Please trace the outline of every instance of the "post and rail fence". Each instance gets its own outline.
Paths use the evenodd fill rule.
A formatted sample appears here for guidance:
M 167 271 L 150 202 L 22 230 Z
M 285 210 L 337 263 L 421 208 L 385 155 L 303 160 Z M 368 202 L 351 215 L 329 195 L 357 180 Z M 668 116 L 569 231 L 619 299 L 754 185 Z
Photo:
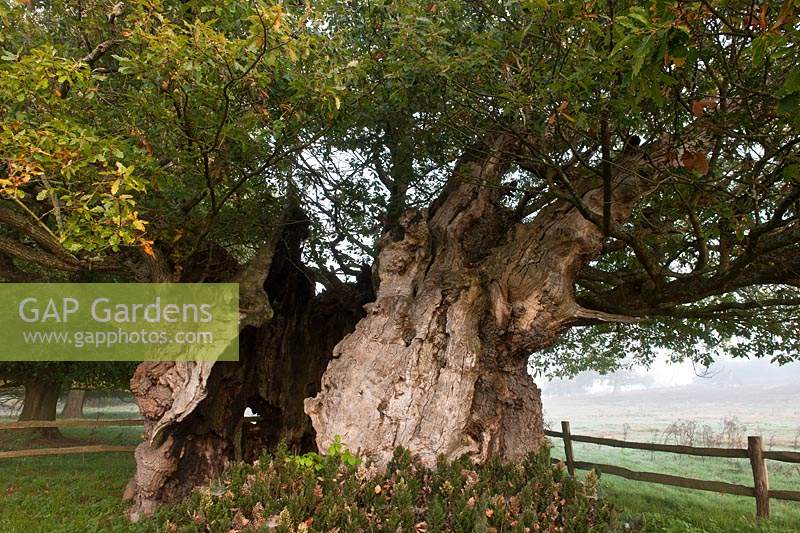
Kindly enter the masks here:
M 769 517 L 769 499 L 776 499 L 800 502 L 800 491 L 773 490 L 769 488 L 766 460 L 770 460 L 800 464 L 800 452 L 764 450 L 762 436 L 748 436 L 748 448 L 717 448 L 629 441 L 583 435 L 571 434 L 569 421 L 561 421 L 561 431 L 545 430 L 547 436 L 562 439 L 564 443 L 565 463 L 569 474 L 574 476 L 576 470 L 596 470 L 602 473 L 617 476 L 636 481 L 642 481 L 685 488 L 752 497 L 756 498 L 756 513 L 758 517 Z M 732 483 L 697 479 L 659 473 L 636 471 L 613 465 L 576 461 L 572 442 L 579 442 L 619 448 L 632 449 L 708 457 L 749 459 L 753 473 L 754 487 Z M 62 419 L 50 421 L 24 421 L 0 424 L 0 431 L 7 430 L 57 428 L 85 428 L 125 426 L 142 426 L 144 421 L 140 419 Z M 115 452 L 133 452 L 136 446 L 102 445 L 86 445 L 51 448 L 39 448 L 10 451 L 0 451 L 0 459 L 90 453 Z
M 627 479 L 742 496 L 754 497 L 756 501 L 756 513 L 758 517 L 769 517 L 769 499 L 787 500 L 800 502 L 800 491 L 776 490 L 769 489 L 766 459 L 800 464 L 800 452 L 764 450 L 762 436 L 748 436 L 748 448 L 717 448 L 628 441 L 606 438 L 571 434 L 569 421 L 561 421 L 561 432 L 549 430 L 544 431 L 547 436 L 562 439 L 564 443 L 565 463 L 569 474 L 574 476 L 576 469 L 587 470 L 596 470 L 602 473 L 622 477 Z M 704 480 L 659 473 L 636 471 L 613 465 L 576 461 L 573 449 L 573 442 L 589 443 L 604 446 L 708 457 L 733 458 L 749 459 L 753 473 L 754 487 L 724 482 Z M 553 462 L 562 462 L 555 458 Z
M 143 426 L 144 419 L 60 419 L 49 421 L 20 421 L 0 424 L 0 431 L 13 430 L 59 428 L 57 429 L 72 428 L 118 427 L 125 426 Z M 20 458 L 42 456 L 64 455 L 88 453 L 119 452 L 133 452 L 136 447 L 129 445 L 91 445 L 43 448 L 36 448 L 8 451 L 0 451 L 0 459 Z

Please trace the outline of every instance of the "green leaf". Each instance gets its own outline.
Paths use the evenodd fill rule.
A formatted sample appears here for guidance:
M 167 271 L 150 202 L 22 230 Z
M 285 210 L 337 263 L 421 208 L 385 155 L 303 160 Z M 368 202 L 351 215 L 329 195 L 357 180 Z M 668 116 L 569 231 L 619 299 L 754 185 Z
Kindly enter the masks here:
M 644 65 L 645 60 L 650 56 L 650 43 L 652 35 L 648 35 L 642 42 L 642 43 L 636 50 L 633 55 L 632 73 L 634 77 L 637 77 Z
M 755 67 L 761 66 L 767 54 L 768 36 L 764 35 L 760 35 L 754 39 L 751 45 L 752 55 L 753 59 L 753 63 Z
M 800 69 L 795 69 L 788 74 L 782 88 L 785 94 L 792 94 L 796 92 L 800 91 Z

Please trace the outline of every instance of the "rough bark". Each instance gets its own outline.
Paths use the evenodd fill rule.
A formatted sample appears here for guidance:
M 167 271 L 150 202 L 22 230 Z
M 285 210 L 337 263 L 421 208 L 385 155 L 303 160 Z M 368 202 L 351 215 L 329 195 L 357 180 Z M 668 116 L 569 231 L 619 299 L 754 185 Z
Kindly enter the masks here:
M 384 237 L 377 267 L 380 283 L 376 301 L 368 306 L 367 317 L 334 350 L 334 358 L 323 377 L 321 393 L 305 403 L 316 430 L 318 447 L 325 450 L 337 435 L 349 449 L 385 465 L 396 446 L 404 446 L 431 465 L 439 454 L 455 457 L 466 453 L 481 462 L 492 456 L 515 460 L 540 447 L 544 438 L 540 393 L 526 370 L 527 355 L 552 343 L 569 324 L 588 315 L 595 319 L 615 318 L 581 309 L 574 300 L 573 283 L 577 271 L 602 248 L 603 233 L 569 202 L 557 201 L 540 211 L 531 223 L 512 223 L 500 203 L 500 179 L 507 169 L 502 155 L 513 149 L 513 141 L 500 135 L 463 158 L 439 199 L 427 211 L 405 214 L 402 240 Z M 625 218 L 627 207 L 641 193 L 639 181 L 619 176 L 614 193 L 616 219 Z M 597 212 L 602 212 L 602 187 L 587 187 L 582 200 Z
M 82 389 L 71 389 L 68 393 L 61 414 L 62 418 L 79 419 L 84 417 L 83 409 L 86 398 L 86 390 Z
M 218 363 L 143 363 L 132 378 L 132 389 L 145 419 L 145 441 L 136 450 L 137 471 L 126 491 L 126 496 L 134 500 L 130 515 L 135 521 L 142 513 L 150 514 L 161 504 L 176 501 L 220 474 L 234 461 L 258 456 L 263 449 L 284 440 L 294 449 L 305 450 L 313 448 L 314 438 L 310 422 L 303 412 L 303 398 L 316 393 L 322 374 L 333 347 L 360 320 L 365 296 L 356 288 L 316 295 L 312 273 L 300 265 L 301 245 L 306 236 L 305 217 L 295 212 L 295 219 L 271 245 L 271 250 L 259 252 L 244 273 L 236 277 L 240 282 L 241 325 L 239 362 Z M 264 418 L 256 423 L 244 422 L 243 417 L 247 407 Z
M 23 408 L 19 417 L 19 421 L 50 421 L 56 419 L 57 411 L 57 404 L 60 393 L 61 383 L 55 382 L 41 381 L 38 380 L 25 383 L 24 388 L 24 393 Z M 44 438 L 49 439 L 58 439 L 61 435 L 57 428 L 43 428 L 36 431 Z
M 301 452 L 316 450 L 315 435 L 310 420 L 304 411 L 303 400 L 316 394 L 319 390 L 322 375 L 330 359 L 333 348 L 355 325 L 364 315 L 363 305 L 372 297 L 370 276 L 368 270 L 358 283 L 342 286 L 337 290 L 316 295 L 312 272 L 301 266 L 298 247 L 294 257 L 280 255 L 276 257 L 266 283 L 266 290 L 275 315 L 270 321 L 254 332 L 253 345 L 255 351 L 254 386 L 247 404 L 262 420 L 245 426 L 244 459 L 253 460 L 257 458 L 261 450 L 274 448 L 282 440 L 292 451 Z

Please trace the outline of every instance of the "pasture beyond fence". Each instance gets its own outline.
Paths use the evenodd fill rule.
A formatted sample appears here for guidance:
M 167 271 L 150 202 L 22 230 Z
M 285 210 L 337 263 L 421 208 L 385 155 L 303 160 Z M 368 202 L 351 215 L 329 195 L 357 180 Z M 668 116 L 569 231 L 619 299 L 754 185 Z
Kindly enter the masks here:
M 735 495 L 754 497 L 756 501 L 756 513 L 758 517 L 769 517 L 769 498 L 800 502 L 800 491 L 776 490 L 769 489 L 766 459 L 800 464 L 800 452 L 764 450 L 762 436 L 748 436 L 748 449 L 734 448 L 716 448 L 627 441 L 582 435 L 571 434 L 569 421 L 561 421 L 562 432 L 547 430 L 545 435 L 562 439 L 564 443 L 565 461 L 569 474 L 574 476 L 576 469 L 589 470 L 596 470 L 601 473 L 623 477 L 627 479 Z M 572 442 L 580 442 L 620 448 L 643 450 L 707 457 L 732 458 L 749 459 L 753 473 L 754 487 L 724 482 L 704 480 L 650 472 L 635 471 L 613 465 L 576 461 Z
M 748 448 L 719 448 L 627 441 L 608 438 L 571 434 L 569 421 L 561 421 L 562 432 L 545 430 L 547 436 L 562 439 L 564 443 L 565 461 L 569 475 L 575 476 L 575 470 L 596 470 L 601 473 L 618 476 L 632 480 L 756 498 L 756 513 L 758 517 L 769 517 L 769 499 L 776 499 L 800 502 L 800 491 L 770 490 L 766 460 L 770 460 L 800 464 L 800 452 L 764 450 L 762 436 L 748 436 Z M 636 471 L 613 465 L 576 461 L 572 442 L 589 443 L 604 446 L 707 457 L 749 459 L 753 473 L 754 487 L 726 482 L 704 480 L 651 472 Z M 0 424 L 0 431 L 7 430 L 58 428 L 87 428 L 143 425 L 143 419 L 98 419 L 94 420 L 78 419 L 63 419 L 50 421 L 25 421 Z M 39 448 L 9 451 L 0 451 L 0 459 L 105 452 L 133 452 L 136 446 L 100 445 L 86 445 L 51 448 Z

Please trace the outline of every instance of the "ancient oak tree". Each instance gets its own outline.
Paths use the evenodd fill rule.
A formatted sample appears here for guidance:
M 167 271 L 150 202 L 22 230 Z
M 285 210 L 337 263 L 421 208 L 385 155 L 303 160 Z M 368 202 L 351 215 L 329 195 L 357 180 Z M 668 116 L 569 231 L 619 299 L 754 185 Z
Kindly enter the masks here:
M 182 496 L 236 461 L 284 439 L 296 449 L 325 448 L 337 437 L 350 449 L 382 465 L 400 444 L 429 464 L 440 454 L 516 459 L 543 443 L 542 405 L 532 375 L 613 369 L 631 358 L 647 364 L 659 348 L 706 365 L 722 352 L 786 363 L 799 351 L 800 219 L 798 14 L 794 3 L 621 1 L 587 2 L 486 1 L 318 2 L 312 6 L 228 1 L 221 7 L 196 2 L 128 3 L 110 14 L 98 3 L 34 2 L 35 7 L 0 5 L 3 25 L 0 89 L 0 277 L 8 281 L 64 278 L 241 283 L 241 361 L 235 364 L 149 363 L 140 366 L 131 385 L 148 424 L 129 491 L 136 516 Z M 262 417 L 256 425 L 241 421 L 247 407 Z

